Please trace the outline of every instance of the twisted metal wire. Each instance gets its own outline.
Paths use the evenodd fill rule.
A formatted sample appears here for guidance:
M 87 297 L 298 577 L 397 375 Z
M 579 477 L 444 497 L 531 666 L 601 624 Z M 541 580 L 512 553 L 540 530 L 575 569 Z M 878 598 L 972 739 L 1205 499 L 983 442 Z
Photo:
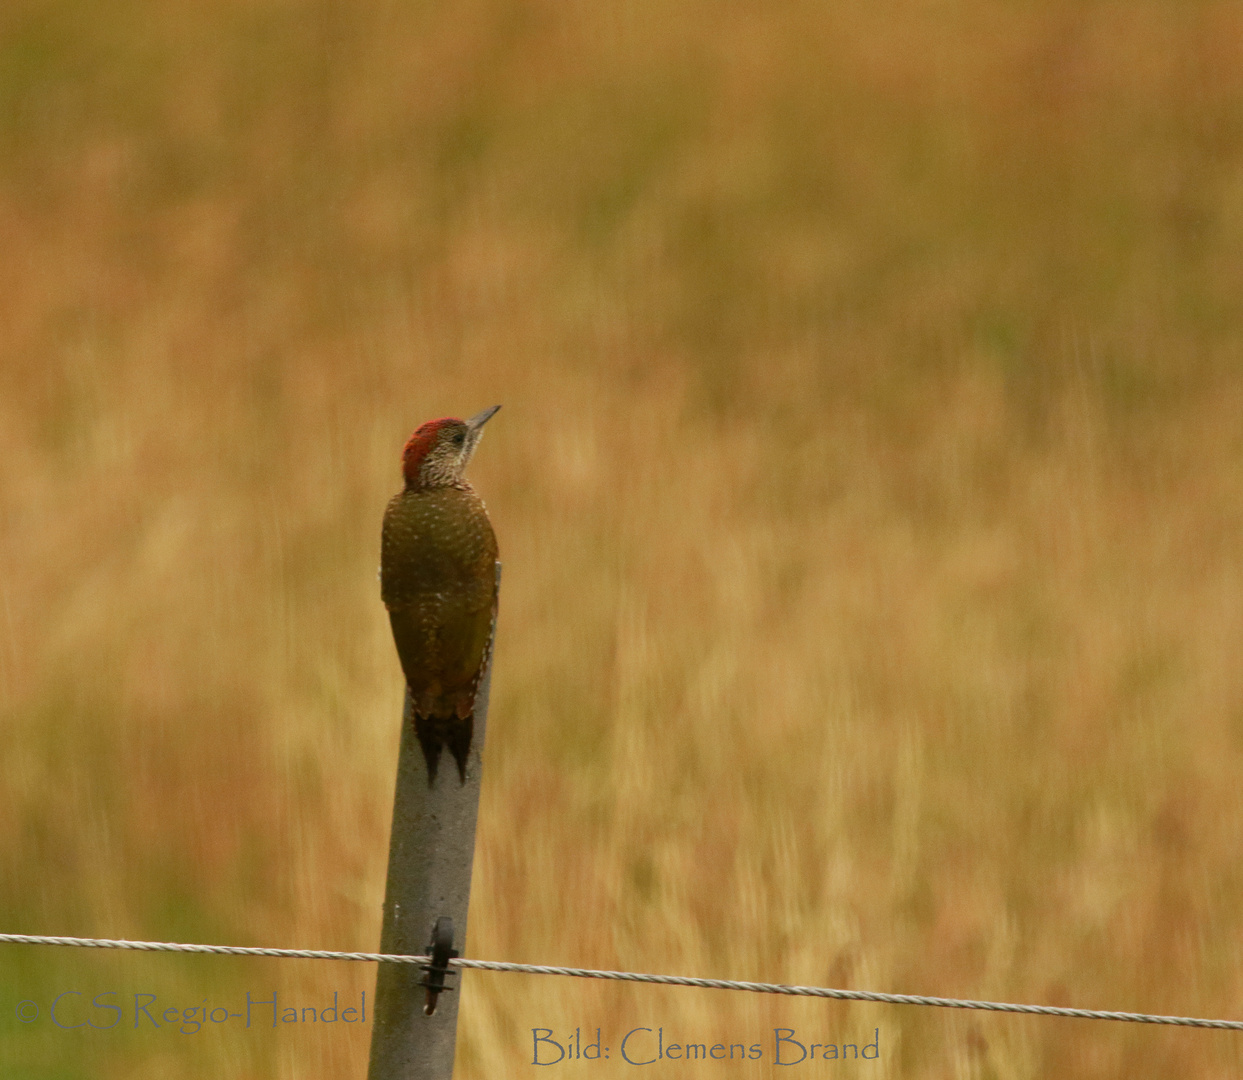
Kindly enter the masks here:
M 560 976 L 846 1000 L 933 1007 L 1215 1029 L 1243 1030 L 1243 1021 L 1085 1009 L 817 987 L 525 964 L 454 958 L 449 965 L 463 969 Z M 48 945 L 127 950 L 416 964 L 430 964 L 429 956 L 415 955 L 231 946 L 33 935 L 0 934 L 0 944 Z

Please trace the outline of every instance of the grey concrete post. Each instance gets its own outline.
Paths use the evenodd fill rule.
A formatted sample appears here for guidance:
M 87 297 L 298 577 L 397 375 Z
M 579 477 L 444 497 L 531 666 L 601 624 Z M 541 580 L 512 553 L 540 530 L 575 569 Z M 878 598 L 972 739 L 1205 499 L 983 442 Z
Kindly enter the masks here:
M 440 767 L 435 784 L 429 787 L 424 757 L 415 732 L 408 691 L 403 712 L 380 950 L 392 954 L 425 954 L 436 918 L 448 915 L 453 921 L 455 950 L 464 953 L 491 674 L 490 660 L 476 699 L 472 743 L 467 760 L 465 784 L 461 784 L 451 759 Z M 418 965 L 383 963 L 378 965 L 368 1080 L 450 1080 L 453 1071 L 461 977 L 456 969 L 446 981 L 453 989 L 440 995 L 433 1016 L 424 1015 L 426 992 L 419 984 L 424 974 Z M 498 589 L 501 568 L 497 563 Z

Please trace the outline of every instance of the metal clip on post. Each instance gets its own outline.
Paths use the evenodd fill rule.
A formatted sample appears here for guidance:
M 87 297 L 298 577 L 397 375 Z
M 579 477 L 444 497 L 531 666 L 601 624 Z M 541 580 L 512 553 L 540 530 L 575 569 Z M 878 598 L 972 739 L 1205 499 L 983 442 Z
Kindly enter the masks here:
M 435 1012 L 438 995 L 443 992 L 450 992 L 454 988 L 445 984 L 446 977 L 453 973 L 448 961 L 459 956 L 459 951 L 453 948 L 453 920 L 447 916 L 441 916 L 436 921 L 432 930 L 432 936 L 426 950 L 431 959 L 430 964 L 424 966 L 425 977 L 419 984 L 427 990 L 424 1014 L 430 1017 Z

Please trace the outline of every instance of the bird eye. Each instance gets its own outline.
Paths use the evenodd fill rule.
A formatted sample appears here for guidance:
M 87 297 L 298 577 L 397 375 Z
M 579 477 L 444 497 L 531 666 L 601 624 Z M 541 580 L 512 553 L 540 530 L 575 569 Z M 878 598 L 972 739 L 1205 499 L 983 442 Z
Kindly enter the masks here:
M 452 440 L 454 444 L 460 446 L 464 443 L 465 435 L 463 432 L 458 432 L 453 435 Z

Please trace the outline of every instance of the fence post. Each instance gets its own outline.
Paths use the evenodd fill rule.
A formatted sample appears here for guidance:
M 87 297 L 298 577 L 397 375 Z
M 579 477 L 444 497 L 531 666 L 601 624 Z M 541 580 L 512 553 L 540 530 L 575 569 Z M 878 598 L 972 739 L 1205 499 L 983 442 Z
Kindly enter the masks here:
M 491 674 L 490 658 L 475 701 L 472 742 L 467 761 L 465 784 L 461 783 L 451 760 L 440 767 L 435 784 L 429 787 L 424 757 L 414 730 L 411 699 L 407 690 L 403 712 L 380 949 L 384 954 L 426 954 L 436 920 L 447 915 L 453 922 L 453 948 L 464 953 Z M 456 969 L 446 982 L 453 989 L 439 995 L 433 1016 L 423 1014 L 427 993 L 421 984 L 425 972 L 414 964 L 379 963 L 377 972 L 368 1080 L 452 1080 L 461 982 Z M 499 591 L 501 567 L 498 561 L 496 571 Z

